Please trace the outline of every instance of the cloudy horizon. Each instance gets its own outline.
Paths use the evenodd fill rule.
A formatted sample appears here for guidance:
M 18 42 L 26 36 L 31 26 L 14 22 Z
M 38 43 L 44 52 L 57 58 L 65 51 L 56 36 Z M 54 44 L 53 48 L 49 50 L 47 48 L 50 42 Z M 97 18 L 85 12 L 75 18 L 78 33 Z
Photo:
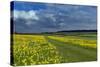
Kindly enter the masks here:
M 95 6 L 91 6 L 75 5 L 61 4 L 45 3 L 30 2 L 14 1 L 15 2 L 11 2 L 11 6 L 12 8 L 11 10 L 12 14 L 11 18 L 13 19 L 14 27 L 14 31 L 21 33 L 27 33 L 48 32 L 52 32 L 64 30 L 93 30 L 97 29 L 97 7 Z

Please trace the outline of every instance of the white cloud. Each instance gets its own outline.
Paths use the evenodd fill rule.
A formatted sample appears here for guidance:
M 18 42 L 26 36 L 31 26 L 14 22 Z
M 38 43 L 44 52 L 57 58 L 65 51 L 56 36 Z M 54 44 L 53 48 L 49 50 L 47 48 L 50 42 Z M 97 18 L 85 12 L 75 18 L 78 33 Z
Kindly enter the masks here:
M 45 14 L 46 17 L 49 18 L 55 22 L 56 22 L 56 17 L 55 19 L 54 14 Z
M 20 18 L 28 20 L 32 19 L 35 20 L 39 20 L 39 18 L 36 14 L 36 11 L 31 10 L 29 11 L 22 11 L 14 10 L 13 12 L 14 20 Z
M 60 23 L 58 24 L 62 27 L 66 25 L 65 23 Z

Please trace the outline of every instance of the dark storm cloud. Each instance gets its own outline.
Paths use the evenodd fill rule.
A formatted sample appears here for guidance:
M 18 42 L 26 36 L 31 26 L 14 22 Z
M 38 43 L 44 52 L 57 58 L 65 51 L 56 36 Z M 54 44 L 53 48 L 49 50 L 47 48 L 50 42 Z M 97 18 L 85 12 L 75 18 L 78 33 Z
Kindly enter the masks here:
M 22 32 L 47 32 L 51 31 L 66 30 L 83 30 L 85 29 L 92 30 L 97 28 L 97 24 L 96 21 L 97 23 L 96 17 L 97 19 L 97 8 L 94 6 L 89 6 L 73 5 L 66 5 L 52 4 L 40 3 L 42 4 L 38 3 L 40 4 L 36 3 L 33 3 L 34 4 L 33 6 L 31 2 L 31 4 L 32 9 L 29 9 L 28 6 L 30 6 L 30 4 L 26 5 L 24 4 L 26 3 L 28 2 L 26 2 L 22 4 L 19 3 L 19 4 L 25 6 L 23 5 L 27 6 L 27 8 L 23 9 L 22 7 L 16 7 L 18 8 L 14 7 L 16 8 L 12 11 L 14 16 L 13 16 L 15 27 L 15 31 Z M 20 8 L 20 10 L 18 9 Z M 18 3 L 17 4 L 18 6 Z

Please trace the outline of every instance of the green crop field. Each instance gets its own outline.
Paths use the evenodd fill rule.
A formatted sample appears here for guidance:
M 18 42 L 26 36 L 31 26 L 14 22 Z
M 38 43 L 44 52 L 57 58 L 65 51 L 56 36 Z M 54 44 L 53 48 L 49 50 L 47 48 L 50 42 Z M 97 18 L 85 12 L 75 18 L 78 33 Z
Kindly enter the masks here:
M 11 44 L 12 49 L 13 51 L 12 55 L 13 59 L 12 65 L 17 66 L 28 65 L 45 64 L 49 64 L 62 63 L 77 62 L 92 61 L 96 61 L 97 59 L 97 37 L 95 33 L 88 33 L 90 34 L 74 35 L 48 35 L 42 34 L 34 35 L 18 34 L 13 34 L 13 44 Z

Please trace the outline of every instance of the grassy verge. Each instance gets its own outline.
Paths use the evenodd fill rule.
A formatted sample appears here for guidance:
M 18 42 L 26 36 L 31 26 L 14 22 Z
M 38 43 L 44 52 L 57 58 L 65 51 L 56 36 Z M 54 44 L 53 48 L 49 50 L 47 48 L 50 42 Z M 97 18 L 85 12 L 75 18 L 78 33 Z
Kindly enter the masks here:
M 86 47 L 88 48 L 75 44 L 77 45 L 71 43 L 67 43 L 59 41 L 53 39 L 47 38 L 50 43 L 51 41 L 52 45 L 53 43 L 55 47 L 56 46 L 59 52 L 62 56 L 63 58 L 63 62 L 76 62 L 89 61 L 93 61 L 97 60 L 96 48 L 90 48 Z

